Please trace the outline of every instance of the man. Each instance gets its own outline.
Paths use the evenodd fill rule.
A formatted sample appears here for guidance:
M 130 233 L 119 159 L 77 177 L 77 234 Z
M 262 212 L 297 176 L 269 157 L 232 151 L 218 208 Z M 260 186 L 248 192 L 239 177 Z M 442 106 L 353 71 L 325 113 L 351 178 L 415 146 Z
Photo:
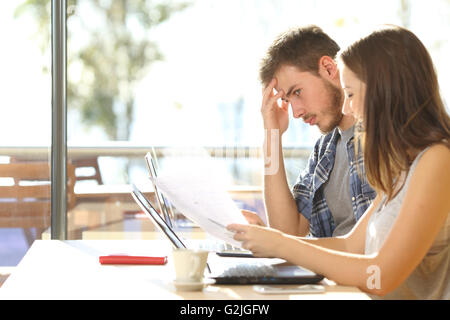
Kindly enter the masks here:
M 352 116 L 342 114 L 343 92 L 335 59 L 340 47 L 316 25 L 283 32 L 273 43 L 262 62 L 260 76 L 264 88 L 261 111 L 266 135 L 264 150 L 266 158 L 266 170 L 264 177 L 264 198 L 269 225 L 286 233 L 305 237 L 308 233 L 316 237 L 327 237 L 343 235 L 349 232 L 368 207 L 375 195 L 365 178 L 361 151 L 356 158 L 353 136 L 355 121 Z M 323 135 L 316 143 L 305 170 L 300 174 L 292 190 L 288 188 L 282 151 L 282 134 L 287 130 L 289 122 L 288 113 L 289 104 L 292 109 L 294 118 L 301 119 L 306 123 L 318 126 Z M 251 224 L 263 222 L 250 212 L 243 212 Z M 267 170 L 275 162 L 277 170 Z

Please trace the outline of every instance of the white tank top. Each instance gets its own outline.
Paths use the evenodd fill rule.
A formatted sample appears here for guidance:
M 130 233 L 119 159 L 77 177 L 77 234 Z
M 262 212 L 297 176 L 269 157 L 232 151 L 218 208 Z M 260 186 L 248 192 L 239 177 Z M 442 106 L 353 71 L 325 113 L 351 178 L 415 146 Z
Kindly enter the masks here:
M 447 215 L 447 219 L 424 258 L 408 278 L 397 288 L 392 292 L 382 298 L 388 299 L 450 299 L 450 277 L 449 273 L 450 265 L 450 215 Z M 411 166 L 403 187 L 393 199 L 386 203 L 387 198 L 384 194 L 381 202 L 369 220 L 366 233 L 365 254 L 371 254 L 379 251 L 388 235 L 398 215 L 411 178 L 418 162 L 423 154 L 429 148 L 426 148 L 418 155 Z

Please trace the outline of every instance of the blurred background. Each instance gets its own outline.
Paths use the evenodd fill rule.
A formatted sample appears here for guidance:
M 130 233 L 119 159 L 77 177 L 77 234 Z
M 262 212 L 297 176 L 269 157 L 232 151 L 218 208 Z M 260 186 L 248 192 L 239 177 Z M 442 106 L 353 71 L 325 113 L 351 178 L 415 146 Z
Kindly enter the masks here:
M 261 87 L 258 78 L 259 63 L 267 48 L 276 36 L 290 27 L 312 24 L 320 26 L 343 48 L 381 24 L 389 23 L 403 26 L 413 31 L 429 49 L 438 73 L 442 94 L 447 106 L 450 99 L 450 51 L 450 0 L 380 0 L 376 1 L 288 0 L 68 0 L 68 94 L 69 198 L 68 227 L 70 239 L 113 239 L 150 237 L 151 223 L 143 218 L 129 194 L 128 184 L 134 183 L 143 187 L 149 197 L 153 196 L 144 159 L 146 152 L 153 150 L 160 168 L 182 164 L 183 152 L 203 148 L 227 174 L 230 194 L 240 207 L 264 213 L 261 196 L 262 178 L 261 148 L 263 135 L 260 113 Z M 21 176 L 2 174 L 0 178 L 1 191 L 19 185 L 48 186 L 49 158 L 51 139 L 51 0 L 46 0 L 0 1 L 0 23 L 2 31 L 2 49 L 0 53 L 0 79 L 2 116 L 0 120 L 0 161 L 2 165 L 24 164 L 30 169 L 33 164 L 44 163 L 44 174 L 34 177 Z M 27 210 L 8 192 L 0 200 L 0 261 L 0 266 L 15 266 L 34 240 L 49 237 L 49 196 L 26 196 Z M 289 185 L 294 183 L 320 133 L 302 122 L 291 118 L 290 127 L 283 137 Z M 31 208 L 32 202 L 40 202 L 41 206 Z

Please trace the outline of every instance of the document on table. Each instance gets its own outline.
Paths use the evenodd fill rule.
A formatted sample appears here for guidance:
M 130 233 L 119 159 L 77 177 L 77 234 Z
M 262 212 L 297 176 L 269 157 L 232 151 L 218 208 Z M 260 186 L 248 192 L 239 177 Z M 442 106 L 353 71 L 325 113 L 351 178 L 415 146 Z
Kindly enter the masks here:
M 161 174 L 153 181 L 162 192 L 181 213 L 199 225 L 204 231 L 217 238 L 233 245 L 237 247 L 241 247 L 241 242 L 234 240 L 233 237 L 234 233 L 227 230 L 226 226 L 233 223 L 244 224 L 249 224 L 235 203 L 225 189 L 223 185 L 215 181 L 213 177 L 201 173 L 195 174 L 191 172 L 187 172 L 181 173 L 179 172 L 175 174 Z

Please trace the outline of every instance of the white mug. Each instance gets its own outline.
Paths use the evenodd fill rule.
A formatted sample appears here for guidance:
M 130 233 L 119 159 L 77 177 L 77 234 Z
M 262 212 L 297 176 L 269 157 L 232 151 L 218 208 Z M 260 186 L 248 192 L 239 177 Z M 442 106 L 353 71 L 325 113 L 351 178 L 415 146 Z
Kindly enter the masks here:
M 203 281 L 204 271 L 207 263 L 208 251 L 201 250 L 181 249 L 173 249 L 173 258 L 177 282 L 186 282 L 197 283 Z

